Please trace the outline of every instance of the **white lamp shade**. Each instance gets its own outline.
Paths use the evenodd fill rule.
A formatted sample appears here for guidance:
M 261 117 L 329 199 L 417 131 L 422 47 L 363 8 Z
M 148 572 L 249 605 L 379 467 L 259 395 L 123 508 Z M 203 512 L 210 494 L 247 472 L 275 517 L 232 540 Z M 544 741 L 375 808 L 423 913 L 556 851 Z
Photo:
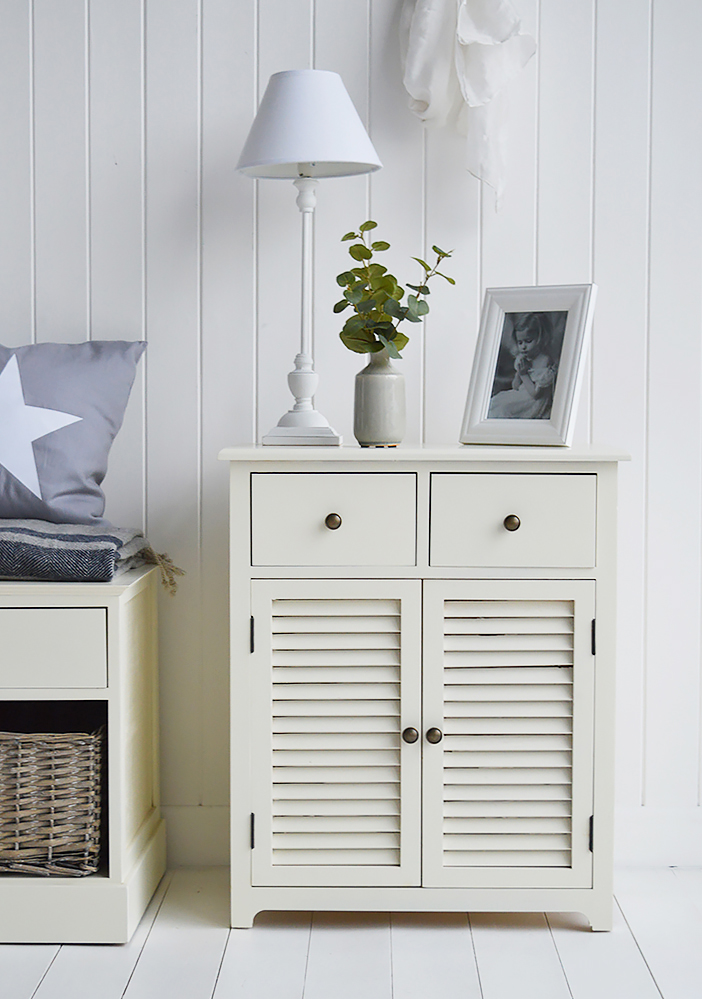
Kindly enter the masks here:
M 314 177 L 346 176 L 367 173 L 379 169 L 382 165 L 359 116 L 339 75 L 334 72 L 319 70 L 291 70 L 273 74 L 270 79 L 237 165 L 238 170 L 252 177 L 294 179 L 301 176 Z

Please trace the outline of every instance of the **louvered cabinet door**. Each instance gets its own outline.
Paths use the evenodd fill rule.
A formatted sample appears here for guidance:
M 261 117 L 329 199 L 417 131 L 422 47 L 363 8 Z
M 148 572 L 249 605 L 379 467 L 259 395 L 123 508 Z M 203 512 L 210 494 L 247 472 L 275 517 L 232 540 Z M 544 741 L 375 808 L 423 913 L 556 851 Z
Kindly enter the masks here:
M 420 778 L 421 741 L 410 744 L 401 739 L 404 728 L 420 728 L 421 583 L 415 580 L 252 580 L 252 601 L 255 641 L 251 664 L 255 711 L 253 730 L 255 843 L 253 851 L 253 885 L 288 886 L 418 885 L 420 881 Z
M 503 887 L 591 887 L 592 857 L 588 843 L 593 796 L 593 731 L 594 661 L 591 638 L 595 583 L 589 580 L 435 581 L 424 583 L 424 728 L 438 727 L 444 735 L 438 744 L 423 743 L 424 829 L 424 884 L 428 886 Z

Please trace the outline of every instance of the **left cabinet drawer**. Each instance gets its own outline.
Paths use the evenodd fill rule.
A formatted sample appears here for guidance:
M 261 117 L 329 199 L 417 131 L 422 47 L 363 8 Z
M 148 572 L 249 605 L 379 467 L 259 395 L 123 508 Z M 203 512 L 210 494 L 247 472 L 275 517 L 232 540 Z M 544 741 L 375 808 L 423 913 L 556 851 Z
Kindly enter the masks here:
M 260 566 L 343 566 L 416 565 L 416 475 L 411 473 L 251 473 L 252 531 L 252 564 Z
M 84 608 L 18 608 L 0 608 L 0 688 L 71 687 L 107 687 L 107 663 L 106 608 Z

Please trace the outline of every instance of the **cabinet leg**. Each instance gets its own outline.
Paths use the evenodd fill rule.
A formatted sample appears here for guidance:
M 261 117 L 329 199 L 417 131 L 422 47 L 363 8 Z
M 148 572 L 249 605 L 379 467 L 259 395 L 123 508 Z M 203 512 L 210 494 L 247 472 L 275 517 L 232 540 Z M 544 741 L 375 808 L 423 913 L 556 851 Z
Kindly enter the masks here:
M 246 906 L 236 902 L 233 899 L 231 909 L 230 927 L 234 928 L 243 929 L 250 929 L 253 925 L 255 916 L 257 913 Z
M 590 923 L 592 931 L 599 932 L 607 932 L 612 930 L 613 920 L 613 902 L 611 898 L 593 906 L 584 912 Z

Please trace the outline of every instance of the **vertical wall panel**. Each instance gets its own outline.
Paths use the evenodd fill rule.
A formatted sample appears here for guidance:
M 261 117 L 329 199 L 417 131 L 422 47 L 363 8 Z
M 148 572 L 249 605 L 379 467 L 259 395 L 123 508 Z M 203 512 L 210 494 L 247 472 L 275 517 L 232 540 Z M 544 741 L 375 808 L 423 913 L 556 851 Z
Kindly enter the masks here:
M 8 346 L 16 346 L 30 341 L 33 330 L 33 289 L 32 258 L 33 246 L 32 127 L 31 8 L 28 0 L 12 0 L 4 5 L 0 38 L 0 93 L 4 96 L 0 103 L 0 179 L 0 233 L 0 300 L 2 307 L 1 343 Z
M 252 181 L 258 188 L 257 241 L 258 275 L 257 279 L 259 439 L 274 427 L 280 418 L 295 403 L 287 384 L 287 375 L 300 348 L 301 219 L 296 203 L 297 191 L 292 180 L 277 179 Z M 259 18 L 258 76 L 259 102 L 272 74 L 283 70 L 311 68 L 312 46 L 311 0 L 258 0 Z
M 539 75 L 539 142 L 537 283 L 542 285 L 587 283 L 592 280 L 592 188 L 594 0 L 572 0 L 566 5 L 556 0 L 541 0 Z M 584 443 L 589 439 L 590 403 L 589 362 L 577 412 L 574 443 Z
M 90 331 L 92 339 L 144 340 L 144 235 L 142 193 L 143 189 L 142 0 L 125 0 L 117 6 L 92 1 L 89 10 L 89 155 Z M 148 359 L 144 358 L 140 363 L 123 426 L 112 447 L 104 489 L 108 500 L 106 515 L 115 524 L 144 527 L 144 381 Z
M 453 250 L 453 256 L 444 262 L 441 270 L 455 279 L 456 285 L 452 286 L 438 276 L 433 279 L 429 298 L 430 312 L 425 321 L 424 441 L 428 443 L 456 443 L 459 437 L 476 340 L 481 295 L 479 265 L 479 182 L 465 170 L 464 140 L 451 130 L 427 130 L 426 217 L 426 246 L 420 255 L 431 265 L 436 258 L 431 249 L 432 243 L 447 251 Z M 413 349 L 414 337 L 407 349 Z M 410 280 L 417 284 L 416 275 Z
M 80 341 L 86 338 L 88 331 L 88 286 L 87 179 L 86 10 L 84 0 L 65 0 L 60 4 L 47 0 L 34 0 L 35 189 L 36 193 L 36 324 L 38 340 Z
M 383 166 L 371 179 L 371 215 L 379 224 L 379 234 L 392 245 L 384 257 L 384 263 L 404 287 L 408 281 L 415 283 L 422 272 L 411 256 L 422 256 L 425 249 L 424 215 L 425 205 L 424 176 L 424 129 L 407 108 L 407 95 L 402 84 L 398 34 L 399 4 L 374 2 L 371 7 L 370 63 L 370 117 L 371 133 Z M 423 426 L 423 325 L 406 323 L 410 343 L 404 348 L 402 361 L 395 362 L 405 375 L 407 398 L 407 428 L 405 443 L 410 444 L 421 441 Z
M 482 278 L 484 287 L 527 286 L 536 284 L 537 208 L 538 104 L 538 76 L 540 52 L 538 47 L 536 54 L 505 91 L 508 110 L 504 193 L 501 204 L 497 206 L 494 192 L 485 185 L 482 192 Z M 522 24 L 522 31 L 539 39 L 539 0 L 520 0 L 518 8 Z
M 166 551 L 186 573 L 175 599 L 163 598 L 160 603 L 162 711 L 165 720 L 161 735 L 163 799 L 166 804 L 198 804 L 201 789 L 202 715 L 200 569 L 200 461 L 199 110 L 199 13 L 197 0 L 148 0 L 146 28 L 147 188 L 146 244 L 148 367 L 147 417 L 148 533 L 155 548 Z
M 646 784 L 647 805 L 696 805 L 698 789 L 700 674 L 700 421 L 702 218 L 702 128 L 698 114 L 689 114 L 702 102 L 702 67 L 697 50 L 702 21 L 702 10 L 681 0 L 654 3 L 653 84 L 651 182 L 651 257 L 648 436 L 648 570 Z
M 650 16 L 643 16 L 641 0 L 621 0 L 616 4 L 598 5 L 597 36 L 594 239 L 595 253 L 594 279 L 599 288 L 595 315 L 593 361 L 593 440 L 616 443 L 633 458 L 620 466 L 619 579 L 618 603 L 619 637 L 617 663 L 617 799 L 621 805 L 641 805 L 644 680 L 644 597 L 646 564 L 644 551 L 647 345 L 648 341 L 648 219 L 650 76 Z M 622 38 L 626 38 L 626 73 L 622 73 Z
M 358 227 L 368 216 L 368 176 L 333 178 L 320 181 L 315 224 L 315 291 L 314 346 L 315 367 L 321 377 L 315 404 L 342 436 L 345 444 L 353 444 L 353 398 L 355 373 L 367 363 L 369 355 L 350 352 L 337 336 L 350 312 L 335 315 L 332 307 L 342 296 L 335 279 L 337 274 L 357 264 L 348 255 L 349 243 L 340 243 L 342 234 Z M 315 68 L 332 70 L 340 74 L 359 114 L 368 130 L 369 48 L 369 1 L 361 0 L 347 6 L 340 17 L 338 0 L 315 0 Z M 377 260 L 383 262 L 382 253 Z
M 250 124 L 254 98 L 254 4 L 234 5 L 228 0 L 205 0 L 203 5 L 202 302 L 202 386 L 203 408 L 201 464 L 202 488 L 202 626 L 203 712 L 202 803 L 219 805 L 228 799 L 228 564 L 222 541 L 228 535 L 228 467 L 217 459 L 218 450 L 232 442 L 245 443 L 253 439 L 254 350 L 253 269 L 252 238 L 254 187 L 250 179 L 236 175 L 234 169 Z

